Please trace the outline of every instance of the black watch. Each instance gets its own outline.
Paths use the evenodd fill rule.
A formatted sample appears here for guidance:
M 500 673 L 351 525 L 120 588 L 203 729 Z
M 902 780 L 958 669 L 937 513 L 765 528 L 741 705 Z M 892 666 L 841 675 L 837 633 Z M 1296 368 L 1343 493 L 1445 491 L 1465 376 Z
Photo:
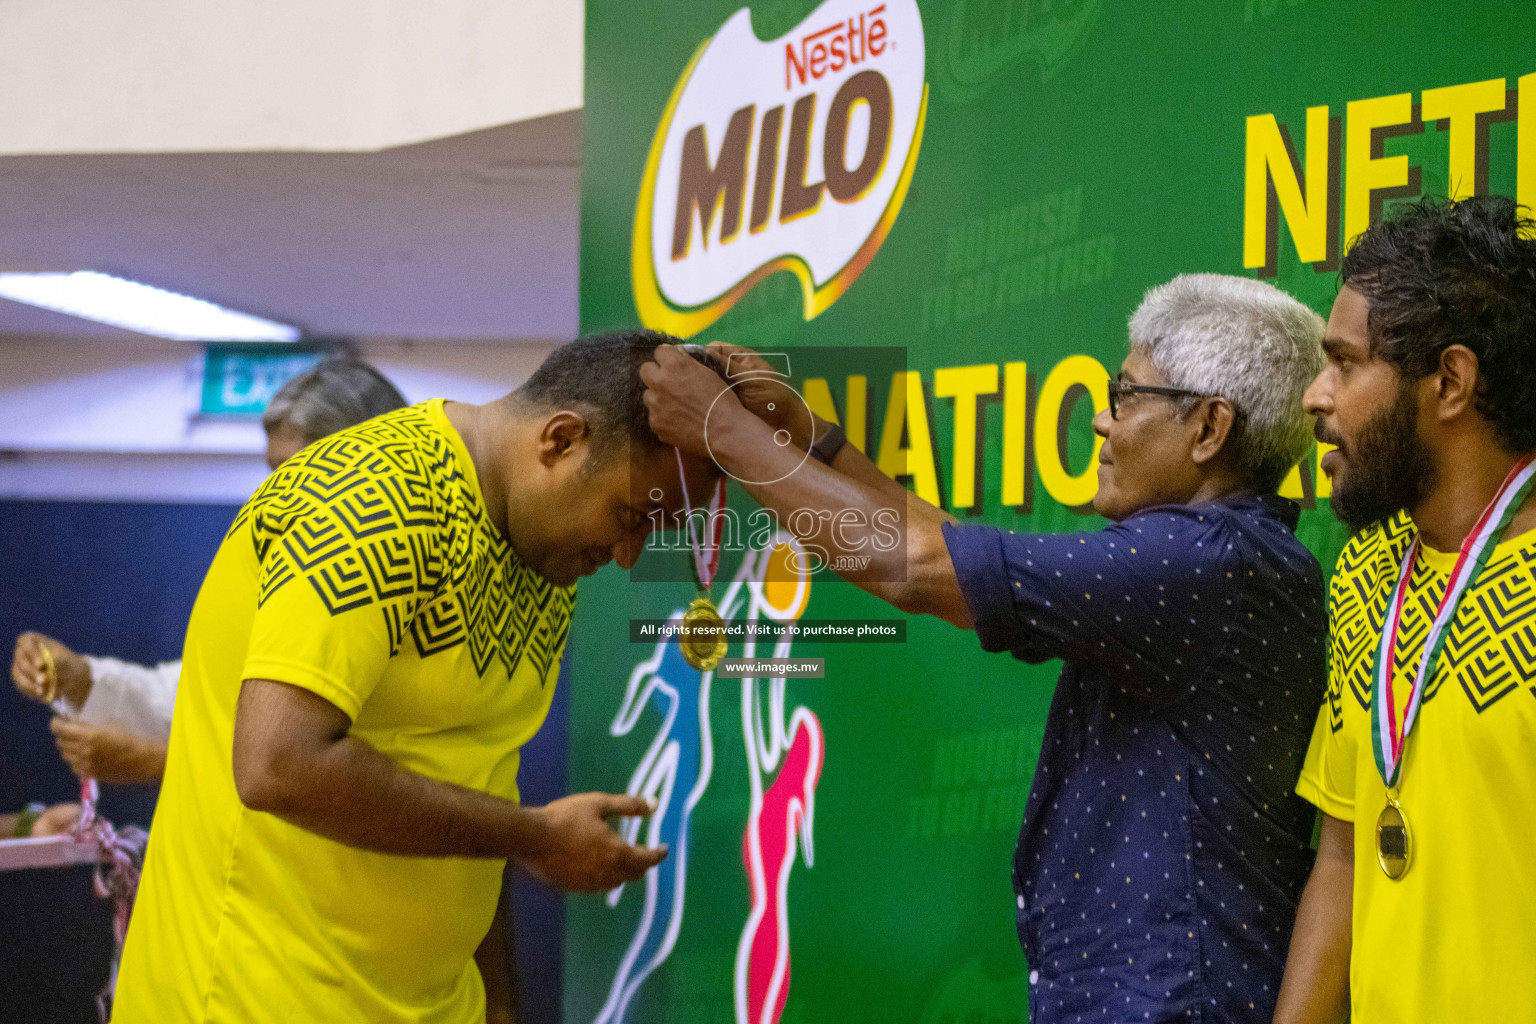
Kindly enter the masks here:
M 809 454 L 824 464 L 830 465 L 836 456 L 847 442 L 846 433 L 836 424 L 829 424 L 827 430 L 820 439 L 813 444 L 809 450 Z

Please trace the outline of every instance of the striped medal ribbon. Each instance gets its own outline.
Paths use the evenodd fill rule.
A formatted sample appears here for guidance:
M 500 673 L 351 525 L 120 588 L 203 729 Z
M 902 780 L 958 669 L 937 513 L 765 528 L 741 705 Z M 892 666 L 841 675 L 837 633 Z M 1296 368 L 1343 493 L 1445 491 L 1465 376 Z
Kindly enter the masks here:
M 129 825 L 120 832 L 105 818 L 98 815 L 99 787 L 95 778 L 82 778 L 80 782 L 80 817 L 72 829 L 75 842 L 95 846 L 101 859 L 94 869 L 93 884 L 97 897 L 114 900 L 114 949 L 107 983 L 96 999 L 99 1019 L 105 1024 L 110 1018 L 121 955 L 139 882 L 141 867 L 148 837 L 142 829 Z M 40 648 L 45 678 L 43 700 L 60 716 L 75 721 L 81 709 L 58 693 L 58 668 L 51 651 L 45 643 Z
M 1417 720 L 1421 704 L 1446 640 L 1448 630 L 1463 597 L 1477 579 L 1536 478 L 1536 462 L 1529 453 L 1515 464 L 1474 527 L 1464 540 L 1424 644 L 1424 648 L 1399 729 L 1394 694 L 1394 654 L 1410 577 L 1421 542 L 1416 534 L 1405 555 L 1375 655 L 1372 674 L 1373 692 L 1371 703 L 1372 736 L 1375 761 L 1384 783 L 1390 791 L 1397 786 L 1406 741 Z

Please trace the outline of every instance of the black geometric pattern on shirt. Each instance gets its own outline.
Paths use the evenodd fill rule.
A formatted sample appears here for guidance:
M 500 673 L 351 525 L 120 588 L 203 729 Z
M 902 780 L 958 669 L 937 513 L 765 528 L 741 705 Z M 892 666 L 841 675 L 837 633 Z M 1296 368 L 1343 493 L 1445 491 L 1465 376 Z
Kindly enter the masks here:
M 505 586 L 475 586 L 473 576 L 489 571 L 490 559 L 475 559 L 485 569 L 472 569 L 471 580 L 454 594 L 442 596 L 422 609 L 412 624 L 412 635 L 422 657 L 466 641 L 478 674 L 483 676 L 493 658 L 500 660 L 510 675 L 521 661 L 526 658 L 542 684 L 564 645 L 573 599 L 572 588 L 555 587 L 525 565 L 514 563 Z
M 1343 725 L 1343 693 L 1347 689 L 1362 708 L 1370 707 L 1370 670 L 1376 645 L 1384 623 L 1390 587 L 1395 578 L 1392 567 L 1397 566 L 1413 535 L 1407 517 L 1400 515 L 1360 533 L 1346 544 L 1330 582 L 1329 681 L 1328 697 L 1331 730 L 1337 732 Z
M 1451 679 L 1479 714 L 1524 685 L 1536 696 L 1536 549 L 1526 547 L 1485 567 L 1450 626 L 1435 676 L 1426 690 L 1424 700 L 1428 705 Z M 1330 588 L 1334 617 L 1330 637 L 1330 726 L 1336 731 L 1342 724 L 1342 695 L 1346 686 L 1362 709 L 1370 709 L 1371 664 L 1397 570 L 1411 536 L 1411 525 L 1404 514 L 1381 526 L 1365 532 L 1348 543 Z M 1435 607 L 1443 594 L 1445 579 L 1420 562 L 1416 567 L 1412 588 L 1422 588 L 1405 610 L 1398 646 L 1394 653 L 1394 670 L 1405 683 L 1414 679 Z
M 542 681 L 561 650 L 573 601 L 573 588 L 555 588 L 518 560 L 504 538 L 481 514 L 450 443 L 420 407 L 399 410 L 316 443 L 273 473 L 240 512 L 229 532 L 248 527 L 261 570 L 257 603 L 262 604 L 283 587 L 302 576 L 332 615 L 376 605 L 383 619 L 393 657 L 409 635 L 422 658 L 467 643 L 477 672 L 482 676 L 495 658 L 512 674 L 526 656 Z
M 1506 649 L 1512 663 L 1516 665 L 1522 676 L 1529 683 L 1528 689 L 1532 696 L 1536 699 L 1536 630 L 1528 626 L 1516 635 L 1505 640 Z M 1519 552 L 1528 579 L 1536 580 L 1536 547 L 1526 547 Z

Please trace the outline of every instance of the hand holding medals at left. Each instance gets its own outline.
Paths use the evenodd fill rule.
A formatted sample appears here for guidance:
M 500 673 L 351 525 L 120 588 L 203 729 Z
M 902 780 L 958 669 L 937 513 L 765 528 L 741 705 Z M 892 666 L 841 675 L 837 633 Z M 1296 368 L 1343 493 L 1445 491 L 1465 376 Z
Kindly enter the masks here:
M 163 774 L 166 751 L 165 744 L 118 729 L 100 727 L 80 721 L 78 716 L 93 687 L 90 668 L 85 658 L 56 640 L 32 631 L 19 635 L 13 655 L 12 680 L 20 693 L 51 707 L 56 713 L 49 726 L 61 755 L 78 777 L 123 784 L 158 782 Z
M 83 707 L 92 688 L 91 672 L 86 659 L 58 641 L 30 630 L 18 636 L 14 647 L 11 678 L 18 691 L 28 698 L 50 705 L 61 699 L 76 708 Z

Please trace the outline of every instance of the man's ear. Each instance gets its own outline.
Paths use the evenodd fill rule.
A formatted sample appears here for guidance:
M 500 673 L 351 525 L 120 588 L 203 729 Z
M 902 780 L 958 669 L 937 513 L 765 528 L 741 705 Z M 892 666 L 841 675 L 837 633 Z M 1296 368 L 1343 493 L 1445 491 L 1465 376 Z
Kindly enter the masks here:
M 1196 465 L 1205 465 L 1215 459 L 1223 450 L 1236 423 L 1236 410 L 1229 400 L 1219 397 L 1204 399 L 1193 415 L 1196 429 L 1191 456 Z
M 1437 419 L 1443 422 L 1455 419 L 1470 409 L 1474 409 L 1480 366 L 1477 356 L 1466 345 L 1454 344 L 1442 351 L 1436 372 L 1432 375 Z
M 572 410 L 557 410 L 549 415 L 545 420 L 538 439 L 538 456 L 543 466 L 552 467 L 563 459 L 573 457 L 584 458 L 590 439 L 590 428 L 584 417 Z

